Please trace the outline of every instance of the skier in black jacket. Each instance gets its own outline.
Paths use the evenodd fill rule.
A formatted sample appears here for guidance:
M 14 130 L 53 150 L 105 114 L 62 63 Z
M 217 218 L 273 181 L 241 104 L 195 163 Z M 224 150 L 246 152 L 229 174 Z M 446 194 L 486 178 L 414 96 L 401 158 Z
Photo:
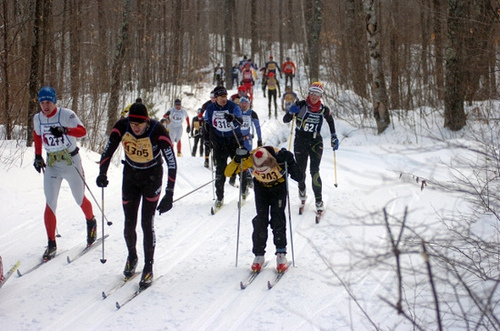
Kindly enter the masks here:
M 265 260 L 264 256 L 268 235 L 268 225 L 270 225 L 273 232 L 274 242 L 276 249 L 276 267 L 278 272 L 285 272 L 288 266 L 286 255 L 286 225 L 285 210 L 287 198 L 287 190 L 286 175 L 290 174 L 292 179 L 301 182 L 303 174 L 294 159 L 293 154 L 285 149 L 279 150 L 271 146 L 257 148 L 250 152 L 243 148 L 238 149 L 236 155 L 225 169 L 224 175 L 228 177 L 238 173 L 242 170 L 253 169 L 255 203 L 257 214 L 252 221 L 254 230 L 252 236 L 253 247 L 252 251 L 255 256 L 251 269 L 255 272 L 260 272 Z
M 124 271 L 125 277 L 131 277 L 135 272 L 138 260 L 136 245 L 137 238 L 136 229 L 139 205 L 142 198 L 141 225 L 143 230 L 144 266 L 141 280 L 139 284 L 141 288 L 149 287 L 153 280 L 153 265 L 155 245 L 154 220 L 155 208 L 161 213 L 165 213 L 172 208 L 172 204 L 177 167 L 173 145 L 165 128 L 160 122 L 149 118 L 146 106 L 135 102 L 130 108 L 128 118 L 120 119 L 113 127 L 106 147 L 101 157 L 100 164 L 100 173 L 96 181 L 98 187 L 106 187 L 108 183 L 107 174 L 111 159 L 118 146 L 122 142 L 125 154 L 122 188 L 122 201 L 125 218 L 124 236 L 128 251 L 128 256 Z M 162 154 L 167 164 L 168 172 L 168 181 L 164 197 L 158 205 L 161 191 L 163 173 Z
M 306 100 L 299 101 L 287 111 L 283 118 L 284 123 L 289 123 L 295 116 L 296 125 L 294 147 L 294 152 L 296 160 L 303 174 L 303 178 L 299 183 L 299 197 L 302 203 L 305 204 L 306 196 L 305 173 L 307 167 L 308 157 L 310 160 L 310 171 L 312 182 L 312 188 L 314 193 L 316 209 L 319 213 L 324 211 L 324 204 L 322 198 L 322 183 L 319 171 L 323 150 L 323 139 L 321 135 L 321 130 L 324 119 L 329 126 L 331 137 L 331 145 L 334 151 L 338 149 L 338 141 L 333 118 L 330 109 L 322 104 L 321 99 L 323 92 L 323 84 L 319 82 L 313 82 L 309 89 L 309 94 Z

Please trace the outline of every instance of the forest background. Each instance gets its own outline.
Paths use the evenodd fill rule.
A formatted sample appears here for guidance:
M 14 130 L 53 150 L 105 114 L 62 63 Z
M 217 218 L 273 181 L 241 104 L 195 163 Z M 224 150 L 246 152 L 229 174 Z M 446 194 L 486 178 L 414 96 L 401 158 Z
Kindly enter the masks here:
M 352 123 L 357 127 L 375 125 L 379 134 L 390 125 L 391 110 L 403 110 L 402 115 L 421 107 L 443 110 L 444 127 L 458 131 L 466 125 L 465 104 L 497 97 L 497 51 L 499 36 L 499 2 L 492 0 L 469 1 L 451 0 L 308 0 L 173 0 L 169 1 L 59 0 L 2 0 L 0 8 L 0 102 L 1 106 L 0 123 L 5 125 L 5 139 L 25 139 L 29 147 L 32 142 L 32 117 L 38 110 L 36 95 L 42 85 L 52 85 L 72 110 L 91 109 L 88 113 L 80 114 L 90 133 L 84 143 L 86 147 L 99 152 L 106 140 L 100 126 L 106 122 L 107 133 L 119 116 L 120 110 L 131 101 L 130 94 L 140 95 L 154 111 L 154 100 L 148 100 L 148 93 L 160 92 L 173 98 L 182 97 L 181 86 L 188 85 L 195 94 L 202 83 L 211 82 L 213 69 L 219 62 L 224 65 L 228 83 L 231 66 L 245 54 L 261 67 L 271 54 L 280 65 L 288 56 L 304 69 L 309 82 L 317 80 L 329 81 L 324 101 L 339 104 L 339 93 L 348 90 L 367 101 L 362 108 L 368 122 Z M 303 95 L 305 86 L 295 86 L 295 90 Z M 349 117 L 348 112 L 337 116 Z

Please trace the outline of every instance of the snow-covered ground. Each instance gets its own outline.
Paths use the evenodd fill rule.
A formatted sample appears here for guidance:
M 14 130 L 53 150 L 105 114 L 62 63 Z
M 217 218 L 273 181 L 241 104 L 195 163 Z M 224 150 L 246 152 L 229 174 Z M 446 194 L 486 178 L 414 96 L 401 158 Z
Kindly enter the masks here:
M 361 252 L 371 253 L 382 246 L 390 250 L 383 222 L 382 209 L 401 219 L 407 206 L 409 211 L 408 223 L 415 227 L 422 223 L 437 221 L 436 212 L 462 205 L 460 197 L 430 189 L 434 182 L 450 180 L 446 163 L 458 152 L 438 142 L 420 137 L 417 144 L 411 130 L 399 122 L 378 137 L 373 129 L 357 130 L 337 119 L 336 124 L 341 144 L 336 154 L 338 187 L 335 187 L 334 155 L 330 146 L 328 131 L 324 126 L 325 148 L 321 168 L 326 212 L 320 224 L 315 224 L 310 176 L 307 181 L 309 199 L 303 216 L 298 214 L 297 184 L 290 179 L 291 222 L 293 230 L 293 254 L 289 236 L 288 258 L 296 263 L 274 289 L 268 291 L 266 282 L 274 277 L 275 258 L 271 232 L 266 257 L 271 263 L 247 289 L 241 290 L 238 284 L 247 277 L 253 257 L 251 250 L 252 219 L 255 213 L 253 194 L 241 209 L 239 251 L 236 257 L 238 217 L 238 189 L 225 184 L 225 207 L 213 217 L 209 212 L 214 200 L 212 185 L 207 186 L 175 202 L 173 210 L 155 218 L 157 242 L 154 269 L 156 281 L 152 287 L 120 310 L 115 309 L 115 301 L 121 301 L 137 288 L 138 280 L 132 281 L 103 301 L 100 293 L 116 283 L 121 277 L 127 253 L 123 237 L 123 214 L 121 204 L 121 165 L 115 161 L 108 173 L 110 184 L 105 190 L 105 215 L 114 224 L 103 229 L 110 236 L 104 241 L 106 263 L 100 263 L 103 252 L 100 246 L 72 264 L 66 263 L 66 255 L 75 253 L 85 244 L 85 219 L 73 200 L 68 186 L 63 182 L 57 211 L 60 255 L 37 270 L 22 277 L 13 276 L 0 291 L 0 330 L 309 330 L 367 330 L 376 325 L 382 329 L 411 329 L 410 324 L 379 299 L 383 297 L 396 302 L 396 273 L 390 269 L 356 268 Z M 39 261 L 47 242 L 43 220 L 44 200 L 42 176 L 32 168 L 34 150 L 12 141 L 2 141 L 0 145 L 0 194 L 3 208 L 0 224 L 0 252 L 6 269 L 17 260 L 21 261 L 20 271 L 25 270 Z M 203 158 L 190 156 L 188 137 L 183 133 L 183 157 L 178 157 L 178 169 L 174 200 L 213 179 L 211 171 L 203 167 Z M 287 147 L 291 127 L 282 123 L 281 117 L 268 119 L 266 101 L 259 88 L 253 105 L 261 120 L 264 144 Z M 88 184 L 97 202 L 101 203 L 101 189 L 95 185 L 100 155 L 83 148 L 81 153 Z M 182 100 L 192 118 L 209 94 Z M 91 195 L 87 193 L 94 206 L 101 234 L 101 215 Z M 424 261 L 417 256 L 412 262 L 414 267 L 424 267 Z M 423 191 L 417 177 L 427 179 L 428 186 Z M 140 246 L 143 231 L 138 227 Z M 139 246 L 140 261 L 143 247 Z

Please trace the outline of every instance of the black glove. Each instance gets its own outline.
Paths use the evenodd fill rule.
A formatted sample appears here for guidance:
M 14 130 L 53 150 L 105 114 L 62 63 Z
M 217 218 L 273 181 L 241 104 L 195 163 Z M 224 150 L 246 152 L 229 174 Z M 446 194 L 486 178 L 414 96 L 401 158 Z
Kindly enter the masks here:
M 173 204 L 173 191 L 167 189 L 167 190 L 164 197 L 163 197 L 158 206 L 157 209 L 158 210 L 160 215 L 168 211 L 172 208 Z
M 106 174 L 101 174 L 97 177 L 96 182 L 97 186 L 100 187 L 107 187 L 108 183 L 109 183 Z
M 229 123 L 231 123 L 235 118 L 234 114 L 226 113 L 224 115 L 225 120 Z
M 46 165 L 42 156 L 40 155 L 35 155 L 35 159 L 33 165 L 38 173 L 40 173 L 42 169 L 45 169 Z
M 234 161 L 238 163 L 240 163 L 246 158 L 249 156 L 249 152 L 247 149 L 243 148 L 237 148 L 235 158 L 234 156 Z
M 53 135 L 58 138 L 61 137 L 62 137 L 63 134 L 67 134 L 68 130 L 66 127 L 56 126 L 58 127 L 50 127 L 50 131 L 52 134 Z
M 283 148 L 277 153 L 276 157 L 277 161 L 281 163 L 285 163 L 289 164 L 293 163 L 294 159 L 294 157 L 293 153 L 289 151 L 284 148 Z
M 189 135 L 190 132 L 190 128 L 191 130 L 190 126 L 187 126 L 186 131 Z
M 262 141 L 260 138 L 257 142 L 258 147 L 261 147 L 262 145 Z
M 333 133 L 331 136 L 331 145 L 334 151 L 338 150 L 339 144 L 339 143 L 336 133 Z
M 299 107 L 305 106 L 307 103 L 307 101 L 306 100 L 302 100 L 300 101 L 296 101 L 295 105 Z

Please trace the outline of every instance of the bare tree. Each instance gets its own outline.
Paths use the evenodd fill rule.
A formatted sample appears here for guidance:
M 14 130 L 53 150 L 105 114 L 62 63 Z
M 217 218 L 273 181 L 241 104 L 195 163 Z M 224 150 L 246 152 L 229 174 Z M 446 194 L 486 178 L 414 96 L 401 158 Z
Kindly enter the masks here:
M 112 79 L 110 96 L 110 100 L 108 108 L 108 115 L 106 132 L 109 134 L 118 117 L 118 112 L 119 96 L 121 81 L 121 76 L 126 47 L 129 36 L 129 19 L 131 8 L 131 0 L 124 0 L 123 5 L 124 5 L 120 38 L 116 46 L 116 51 L 112 68 Z
M 371 83 L 372 98 L 374 117 L 376 121 L 378 134 L 382 133 L 390 124 L 390 118 L 388 106 L 388 100 L 385 82 L 385 77 L 382 65 L 382 55 L 380 49 L 380 33 L 376 11 L 376 6 L 380 6 L 380 0 L 364 0 L 364 7 L 366 18 L 366 23 L 365 27 L 367 33 L 370 58 L 370 70 L 372 78 Z
M 464 109 L 465 93 L 464 82 L 465 78 L 462 70 L 465 64 L 465 56 L 464 51 L 465 47 L 464 40 L 465 34 L 467 33 L 466 28 L 465 21 L 467 6 L 465 2 L 458 0 L 449 0 L 448 39 L 448 44 L 446 50 L 446 85 L 444 99 L 444 126 L 453 131 L 458 131 L 466 125 L 466 118 Z
M 40 43 L 39 34 L 42 23 L 43 16 L 42 15 L 42 11 L 44 0 L 36 0 L 33 15 L 34 24 L 33 25 L 33 40 L 31 48 L 31 58 L 29 82 L 29 93 L 30 97 L 28 105 L 27 132 L 27 138 L 26 145 L 31 146 L 33 142 L 33 117 L 38 109 L 38 101 L 37 94 L 40 83 L 39 70 L 40 72 L 40 50 L 42 46 Z

